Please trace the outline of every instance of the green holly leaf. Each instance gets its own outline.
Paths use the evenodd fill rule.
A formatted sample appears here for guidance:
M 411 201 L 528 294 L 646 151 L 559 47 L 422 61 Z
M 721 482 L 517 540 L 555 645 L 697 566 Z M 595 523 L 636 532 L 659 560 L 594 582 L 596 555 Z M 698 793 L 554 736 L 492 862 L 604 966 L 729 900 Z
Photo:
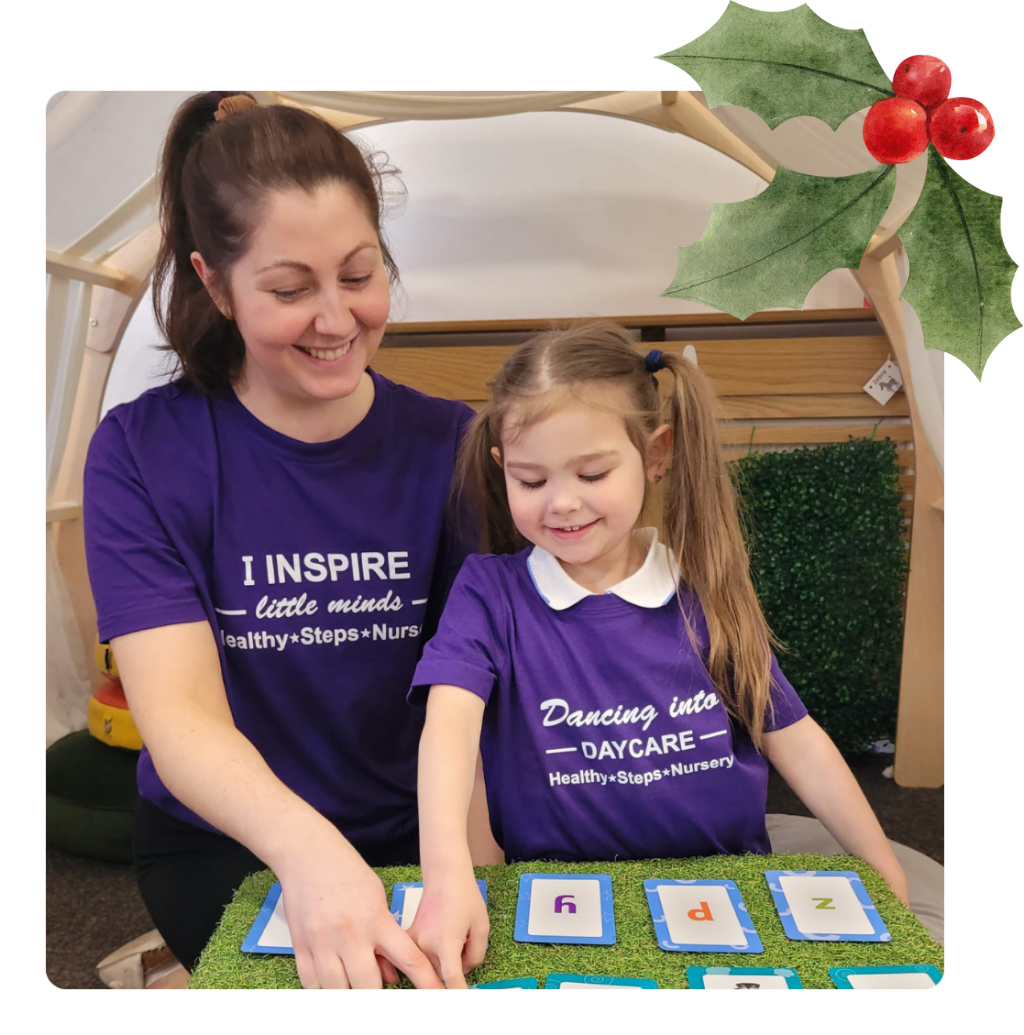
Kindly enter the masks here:
M 757 11 L 731 1 L 722 16 L 706 33 L 678 49 L 659 56 L 687 72 L 700 86 L 711 108 L 728 103 L 754 110 L 771 128 L 796 115 L 812 115 L 826 122 L 834 131 L 851 114 L 894 95 L 891 81 L 879 64 L 863 31 L 837 28 L 813 13 L 807 5 L 783 12 Z
M 678 249 L 677 275 L 663 295 L 699 302 L 728 313 L 741 320 L 762 309 L 779 306 L 801 309 L 808 291 L 825 274 L 835 268 L 858 268 L 865 249 L 892 198 L 896 181 L 895 166 L 878 166 L 866 172 L 846 177 L 814 177 L 779 167 L 769 187 L 750 200 L 715 205 L 703 236 L 691 246 Z
M 1005 249 L 1000 232 L 1001 197 L 983 192 L 957 174 L 929 143 L 927 176 L 919 199 L 898 232 L 910 259 L 910 275 L 902 296 L 914 307 L 923 328 L 925 347 L 943 350 L 963 361 L 979 378 L 987 359 L 1001 340 L 1021 326 L 1011 306 L 1011 284 L 1017 267 Z

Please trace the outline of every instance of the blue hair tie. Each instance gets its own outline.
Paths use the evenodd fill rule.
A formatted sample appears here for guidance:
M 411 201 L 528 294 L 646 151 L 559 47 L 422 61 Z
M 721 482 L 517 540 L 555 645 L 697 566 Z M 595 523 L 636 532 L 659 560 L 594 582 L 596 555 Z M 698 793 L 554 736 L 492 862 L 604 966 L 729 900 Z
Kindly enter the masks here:
M 658 371 L 664 368 L 663 357 L 663 352 L 653 348 L 647 355 L 646 360 L 646 368 L 647 372 L 653 375 Z

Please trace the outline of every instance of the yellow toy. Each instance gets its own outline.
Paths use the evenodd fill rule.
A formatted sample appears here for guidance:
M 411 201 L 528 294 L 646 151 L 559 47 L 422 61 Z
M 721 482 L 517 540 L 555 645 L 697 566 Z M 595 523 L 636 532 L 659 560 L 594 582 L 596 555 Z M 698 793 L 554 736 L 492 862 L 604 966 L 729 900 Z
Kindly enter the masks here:
M 109 644 L 101 642 L 97 639 L 94 649 L 94 659 L 97 666 L 101 673 L 109 679 L 115 680 L 119 678 L 119 673 L 112 649 Z
M 87 712 L 87 724 L 89 732 L 93 737 L 108 745 L 133 750 L 141 750 L 142 741 L 131 715 L 119 680 L 112 678 L 99 687 L 93 694 L 88 703 Z
M 94 649 L 94 661 L 101 672 L 108 680 L 94 692 L 87 705 L 87 726 L 90 734 L 98 740 L 111 746 L 135 750 L 141 750 L 142 741 L 131 715 L 121 686 L 117 664 L 111 646 L 97 639 Z

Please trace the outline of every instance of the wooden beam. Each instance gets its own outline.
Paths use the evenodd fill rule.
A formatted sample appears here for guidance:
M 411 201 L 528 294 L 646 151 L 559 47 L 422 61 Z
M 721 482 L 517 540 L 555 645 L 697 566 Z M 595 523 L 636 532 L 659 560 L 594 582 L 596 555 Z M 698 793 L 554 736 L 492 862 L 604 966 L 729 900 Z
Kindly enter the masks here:
M 94 286 L 109 288 L 119 292 L 131 294 L 135 288 L 126 275 L 118 269 L 81 259 L 70 257 L 47 249 L 46 256 L 46 272 L 69 279 L 83 281 Z
M 680 132 L 722 153 L 743 165 L 767 182 L 772 180 L 775 169 L 773 165 L 721 123 L 699 98 L 689 91 L 679 91 L 673 104 L 664 104 L 661 92 L 647 91 L 626 91 L 565 106 L 556 110 L 576 111 L 615 116 L 641 122 L 674 132 Z
M 907 587 L 905 626 L 896 737 L 894 776 L 898 785 L 911 787 L 940 787 L 944 779 L 944 640 L 944 549 L 942 511 L 936 509 L 932 501 L 943 498 L 943 481 L 919 416 L 900 301 L 901 289 L 895 254 L 890 252 L 880 259 L 865 255 L 856 274 L 885 328 L 902 373 L 914 435 L 916 488 L 911 504 L 913 529 Z
M 81 503 L 65 501 L 47 504 L 46 513 L 46 520 L 47 524 L 76 519 L 81 517 L 82 509 Z
M 109 373 L 117 348 L 145 290 L 154 265 L 159 241 L 159 228 L 154 224 L 135 237 L 110 257 L 125 272 L 126 282 L 136 284 L 135 294 L 130 296 L 112 288 L 93 289 L 86 345 L 64 452 L 53 490 L 53 499 L 77 504 L 83 499 L 83 472 L 89 442 L 95 430 Z M 55 524 L 54 535 L 57 560 L 63 574 L 87 658 L 91 657 L 96 633 L 96 615 L 86 567 L 83 523 L 79 516 L 70 515 Z M 98 685 L 99 675 L 94 666 L 89 666 L 94 685 Z
M 763 324 L 873 322 L 878 318 L 871 308 L 857 307 L 810 310 L 770 310 L 754 313 L 744 321 L 725 313 L 675 313 L 611 316 L 601 318 L 628 328 L 664 327 L 669 328 L 732 326 L 743 327 Z M 391 322 L 387 326 L 387 334 L 460 334 L 506 332 L 533 332 L 546 329 L 550 326 L 595 319 L 590 317 L 555 319 L 531 318 L 484 320 Z

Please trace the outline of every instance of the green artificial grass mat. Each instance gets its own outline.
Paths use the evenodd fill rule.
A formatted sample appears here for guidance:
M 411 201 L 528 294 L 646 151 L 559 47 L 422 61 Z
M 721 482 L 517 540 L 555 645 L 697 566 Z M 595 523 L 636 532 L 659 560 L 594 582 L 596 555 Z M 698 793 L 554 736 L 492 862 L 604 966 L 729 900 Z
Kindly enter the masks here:
M 943 949 L 873 870 L 857 857 L 801 854 L 728 856 L 670 860 L 576 864 L 536 862 L 476 868 L 477 877 L 485 879 L 491 928 L 487 958 L 467 978 L 470 984 L 534 976 L 542 989 L 546 976 L 555 972 L 655 979 L 660 988 L 687 988 L 687 966 L 786 967 L 796 969 L 804 988 L 835 988 L 827 969 L 841 967 L 931 964 L 943 971 Z M 761 953 L 668 952 L 658 947 L 643 882 L 648 879 L 727 879 L 735 881 L 765 950 Z M 791 941 L 785 934 L 763 873 L 767 870 L 851 870 L 858 873 L 893 938 L 890 943 Z M 611 877 L 617 942 L 609 946 L 515 942 L 513 937 L 520 874 L 525 873 L 605 873 Z M 293 957 L 242 953 L 240 947 L 276 878 L 269 870 L 250 875 L 236 892 L 192 976 L 189 988 L 301 988 Z M 377 868 L 390 902 L 394 884 L 421 880 L 419 867 Z M 401 988 L 413 987 L 404 979 Z

